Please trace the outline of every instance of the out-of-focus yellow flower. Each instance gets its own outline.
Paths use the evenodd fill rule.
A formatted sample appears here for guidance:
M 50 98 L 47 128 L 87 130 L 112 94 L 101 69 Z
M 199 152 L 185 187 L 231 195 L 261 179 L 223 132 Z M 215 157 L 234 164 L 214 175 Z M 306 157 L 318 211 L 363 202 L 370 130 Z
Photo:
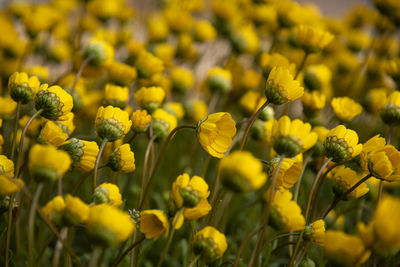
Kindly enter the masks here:
M 396 125 L 400 124 L 400 92 L 398 91 L 394 91 L 388 96 L 387 101 L 381 110 L 380 113 L 381 118 L 384 122 L 385 123 L 389 125 Z
M 183 214 L 185 219 L 192 220 L 196 220 L 208 214 L 209 212 L 212 208 L 208 201 L 204 197 L 195 207 L 191 208 L 185 208 Z
M 198 176 L 193 176 L 191 179 L 188 174 L 184 172 L 184 174 L 178 176 L 174 182 L 172 186 L 171 197 L 175 204 L 176 208 L 187 207 L 192 208 L 198 205 L 202 200 L 207 198 L 210 192 L 208 188 L 208 184 L 204 180 L 203 178 Z
M 263 69 L 263 74 L 265 78 L 269 78 L 268 77 L 271 71 L 274 67 L 281 67 L 289 70 L 290 74 L 294 76 L 296 72 L 296 66 L 295 64 L 290 62 L 286 57 L 278 53 L 274 53 L 270 54 L 265 52 L 261 54 L 259 62 L 260 67 Z
M 194 24 L 193 18 L 189 12 L 177 6 L 170 8 L 166 8 L 164 11 L 164 16 L 166 19 L 171 30 L 175 32 L 187 32 L 191 30 L 193 28 Z
M 19 178 L 17 179 L 13 179 L 13 176 L 8 175 L 4 174 L 0 174 L 0 195 L 4 196 L 8 195 L 13 194 L 20 191 L 22 186 L 24 186 L 24 182 L 23 180 Z
M 333 159 L 331 160 L 338 163 L 347 161 L 361 153 L 363 147 L 362 144 L 358 144 L 358 136 L 356 132 L 352 130 L 348 129 L 342 125 L 340 125 L 329 131 L 324 142 L 325 152 L 326 156 Z
M 110 80 L 114 83 L 118 85 L 124 86 L 128 86 L 135 80 L 137 76 L 137 72 L 135 68 L 123 63 L 115 61 L 113 61 L 109 64 L 108 68 L 108 72 L 110 77 Z
M 55 86 L 48 87 L 48 84 L 41 84 L 39 91 L 36 95 L 35 100 L 35 106 L 37 110 L 43 109 L 41 116 L 51 120 L 63 120 L 67 119 L 66 115 L 72 110 L 73 106 L 73 100 L 72 96 L 60 87 L 55 85 Z
M 304 229 L 305 225 L 305 219 L 301 212 L 301 208 L 296 202 L 292 200 L 292 195 L 290 191 L 280 187 L 274 195 L 272 200 L 270 200 L 271 195 L 270 188 L 266 193 L 266 198 L 269 203 L 270 201 L 271 209 L 271 217 L 273 225 L 278 229 L 287 232 L 299 231 Z
M 73 112 L 68 112 L 63 118 L 63 120 L 58 120 L 54 122 L 63 130 L 63 131 L 69 135 L 70 135 L 74 132 L 75 128 L 74 119 L 75 116 Z M 45 118 L 44 120 L 46 120 Z
M 43 214 L 55 224 L 57 225 L 61 225 L 62 223 L 63 216 L 63 212 L 65 208 L 65 202 L 62 196 L 56 196 L 45 205 L 42 209 Z
M 62 128 L 54 122 L 49 120 L 45 124 L 41 130 L 39 136 L 40 140 L 44 143 L 54 145 L 52 146 L 58 147 L 62 145 L 68 137 L 68 134 L 64 132 Z
M 164 233 L 168 234 L 169 228 L 169 224 L 168 219 L 162 210 L 145 210 L 140 212 L 140 231 L 146 235 L 144 236 L 148 239 L 154 239 L 156 240 Z
M 318 90 L 322 92 L 325 92 L 327 87 L 330 87 L 330 85 L 332 77 L 332 73 L 331 71 L 326 65 L 322 64 L 318 64 L 316 65 L 312 65 L 307 67 L 304 72 L 303 79 L 303 80 L 305 87 L 311 91 Z
M 151 113 L 153 113 L 161 104 L 165 98 L 165 91 L 160 87 L 141 87 L 134 95 L 135 99 L 139 106 L 140 106 L 145 109 Z
M 111 154 L 109 158 L 108 165 L 113 171 L 118 172 L 122 172 L 126 173 L 134 171 L 136 169 L 134 153 L 131 151 L 130 146 L 129 144 L 122 144 L 124 145 L 120 146 L 114 150 Z
M 144 50 L 142 50 L 138 55 L 138 57 L 135 64 L 136 66 L 139 77 L 144 78 L 149 78 L 153 75 L 157 73 L 161 73 L 164 69 L 164 65 L 162 61 L 158 58 L 152 54 Z
M 175 116 L 162 109 L 156 109 L 152 115 L 153 120 L 152 127 L 153 131 L 153 135 L 157 137 L 158 139 L 162 139 L 166 138 L 171 131 L 177 126 L 177 120 Z
M 105 106 L 111 105 L 115 107 L 118 107 L 122 109 L 126 106 L 129 96 L 129 88 L 124 86 L 125 87 L 123 87 L 116 85 L 110 84 L 106 84 L 104 95 L 104 100 L 103 102 Z
M 49 59 L 55 61 L 59 63 L 63 62 L 68 61 L 71 59 L 72 51 L 71 47 L 66 41 L 62 40 L 56 40 L 50 45 L 48 53 L 49 53 Z
M 303 168 L 302 155 L 303 154 L 299 154 L 297 157 L 293 158 L 285 158 L 282 162 L 281 166 L 279 170 L 275 186 L 279 188 L 279 187 L 283 187 L 285 189 L 289 189 L 293 187 L 300 177 Z M 278 163 L 277 161 L 273 166 L 272 173 L 271 171 L 270 177 L 274 177 Z
M 334 38 L 332 34 L 322 29 L 311 26 L 301 24 L 297 26 L 296 31 L 297 40 L 306 53 L 315 53 L 320 51 L 328 45 Z
M 148 114 L 146 110 L 137 110 L 132 113 L 131 122 L 132 120 L 132 128 L 134 132 L 143 132 L 147 131 L 151 121 L 151 115 Z
M 264 24 L 276 26 L 277 18 L 277 14 L 276 10 L 273 6 L 269 4 L 265 4 L 261 3 L 261 4 L 250 5 L 249 15 L 251 16 L 252 20 L 256 22 L 256 24 Z
M 119 139 L 124 135 L 127 134 L 131 127 L 132 123 L 129 119 L 129 114 L 125 111 L 121 110 L 120 108 L 116 108 L 112 106 L 107 106 L 106 108 L 102 107 L 99 108 L 96 117 L 95 124 L 96 132 L 102 139 L 106 138 L 110 143 Z
M 88 232 L 93 239 L 96 245 L 106 246 L 104 247 L 115 245 L 124 241 L 130 237 L 135 228 L 135 225 L 128 213 L 121 211 L 115 207 L 111 206 L 107 204 L 102 204 L 98 205 L 95 205 L 90 208 L 89 217 L 87 221 L 86 225 Z
M 320 220 L 322 219 L 316 221 L 310 225 L 305 227 L 304 238 L 304 239 L 309 240 L 314 243 L 320 246 L 324 246 L 325 238 L 325 224 L 324 220 Z
M 123 10 L 123 1 L 119 1 L 95 0 L 91 0 L 87 5 L 87 9 L 88 9 L 90 13 L 96 16 L 102 20 L 106 20 L 116 16 Z
M 174 46 L 168 43 L 158 43 L 152 47 L 152 51 L 157 58 L 161 59 L 164 64 L 164 65 L 168 67 L 172 65 L 175 54 L 175 50 Z
M 35 179 L 40 182 L 53 182 L 61 177 L 69 168 L 71 164 L 71 160 L 69 154 L 63 151 L 56 150 L 56 147 L 48 145 L 43 145 L 35 144 L 31 149 L 29 153 L 29 161 L 28 165 L 31 172 Z
M 293 157 L 302 152 L 304 152 L 310 148 L 316 143 L 317 139 L 317 134 L 311 131 L 311 126 L 309 123 L 305 123 L 298 119 L 291 121 L 289 117 L 285 115 L 281 117 L 278 121 L 275 121 L 272 130 L 272 143 L 275 151 L 280 155 L 284 155 L 287 157 Z
M 201 20 L 197 22 L 196 23 L 194 29 L 194 35 L 197 40 L 201 42 L 206 42 L 214 40 L 217 36 L 217 33 L 215 29 L 209 21 L 205 20 Z
M 374 115 L 379 115 L 380 110 L 384 107 L 387 101 L 387 89 L 383 88 L 374 88 L 376 89 L 371 89 L 368 93 L 366 99 L 368 111 L 372 113 Z
M 185 107 L 186 111 L 186 115 L 190 120 L 190 121 L 194 123 L 198 123 L 201 120 L 207 116 L 208 112 L 208 107 L 204 101 L 200 100 L 192 100 L 194 101 L 189 101 L 187 105 Z
M 236 133 L 236 125 L 230 114 L 226 112 L 220 112 L 218 113 L 214 113 L 209 115 L 198 123 L 197 130 L 198 139 L 203 149 L 207 151 L 212 157 L 222 158 L 231 146 L 233 140 L 232 140 Z
M 169 32 L 169 27 L 164 17 L 159 14 L 156 14 L 149 17 L 146 22 L 147 24 L 147 35 L 150 42 L 157 42 L 165 40 L 168 36 Z
M 207 226 L 202 229 L 196 233 L 193 243 L 194 245 L 194 253 L 200 255 L 202 260 L 206 262 L 212 262 L 219 258 L 223 255 L 227 248 L 227 243 L 225 235 L 220 232 L 212 226 Z
M 13 161 L 9 159 L 4 155 L 0 155 L 0 174 L 5 174 L 5 175 L 13 177 L 14 175 L 14 165 Z
M 265 90 L 265 94 L 269 102 L 274 104 L 279 105 L 289 102 L 301 97 L 304 92 L 304 88 L 300 86 L 299 81 L 295 80 L 291 74 L 289 70 L 281 67 L 274 67 L 271 71 L 268 77 L 267 84 Z
M 331 230 L 327 230 L 325 236 L 324 249 L 329 258 L 341 264 L 345 264 L 347 266 L 356 266 L 363 263 L 368 259 L 370 255 L 370 251 L 366 250 L 365 246 L 360 238 L 356 236 L 347 234 L 341 231 Z
M 194 84 L 194 77 L 192 72 L 190 69 L 179 67 L 174 67 L 171 69 L 172 89 L 176 91 L 181 93 L 185 93 L 186 92 L 192 88 Z
M 232 76 L 230 71 L 219 67 L 213 67 L 208 71 L 207 78 L 207 84 L 209 88 L 213 91 L 224 93 L 226 93 L 230 91 L 232 87 Z
M 61 17 L 61 13 L 49 4 L 39 4 L 41 5 L 36 5 L 29 9 L 29 12 L 25 13 L 22 19 L 22 22 L 26 28 L 30 36 L 34 37 L 41 32 L 47 30 L 58 21 Z
M 81 223 L 85 223 L 88 219 L 90 210 L 89 206 L 80 199 L 78 197 L 74 197 L 69 194 L 66 196 L 65 203 L 64 214 L 64 218 L 69 224 L 76 225 Z
M 23 104 L 25 104 L 32 100 L 39 89 L 40 86 L 40 82 L 36 76 L 27 77 L 29 76 L 24 72 L 18 73 L 20 72 L 15 72 L 10 77 L 8 82 L 8 86 L 10 95 L 16 102 L 20 102 Z
M 251 115 L 255 113 L 266 101 L 267 99 L 262 95 L 258 92 L 252 91 L 248 91 L 240 98 L 239 103 L 240 106 L 246 115 Z
M 251 25 L 247 25 L 243 26 L 240 26 L 232 32 L 231 40 L 233 47 L 237 52 L 242 53 L 256 54 L 259 50 L 260 42 L 258 38 L 258 36 L 254 29 Z
M 39 134 L 39 130 L 41 126 L 42 120 L 41 118 L 35 118 L 31 123 L 27 130 L 26 134 L 31 137 L 35 137 Z M 26 115 L 19 119 L 19 125 L 22 129 L 24 127 L 31 117 L 30 117 Z
M 388 181 L 392 182 L 400 180 L 400 153 L 394 146 L 390 145 L 386 145 L 382 147 L 374 149 L 373 151 L 368 154 L 368 168 L 370 172 L 374 177 Z
M 99 151 L 99 148 L 96 142 L 90 141 L 80 140 L 76 138 L 71 138 L 60 147 L 60 149 L 66 151 L 70 156 L 72 160 L 72 167 L 88 172 L 94 169 L 95 161 Z
M 301 100 L 303 104 L 303 111 L 307 116 L 311 116 L 316 113 L 315 112 L 320 110 L 324 108 L 326 100 L 326 96 L 324 94 L 315 90 L 311 92 L 305 91 L 303 96 Z
M 397 83 L 399 83 L 400 81 L 400 58 L 396 58 L 398 59 L 393 59 L 389 61 L 385 64 L 385 72 Z
M 245 89 L 246 90 L 256 90 L 259 88 L 262 77 L 259 73 L 253 70 L 249 70 L 244 73 L 242 78 L 241 79 L 241 87 Z
M 168 102 L 162 107 L 168 112 L 169 112 L 175 116 L 179 120 L 184 119 L 182 118 L 186 115 L 185 114 L 184 108 L 181 103 L 177 102 Z
M 289 0 L 285 0 L 281 1 L 272 1 L 271 3 L 276 9 L 278 16 L 278 18 L 279 26 L 285 28 L 290 28 L 298 24 L 302 18 L 301 17 L 301 9 L 300 5 L 296 2 Z
M 6 119 L 10 117 L 14 112 L 17 106 L 17 104 L 12 98 L 8 97 L 1 97 L 0 95 L 0 117 L 4 119 Z
M 332 170 L 332 174 L 331 178 L 334 183 L 333 189 L 336 195 L 340 196 L 342 195 L 363 178 L 363 175 L 358 173 L 351 169 L 343 166 L 340 166 Z M 369 188 L 365 182 L 361 184 L 351 192 L 345 196 L 344 200 L 357 199 L 369 192 Z
M 107 67 L 112 61 L 113 63 L 114 55 L 114 48 L 107 42 L 103 40 L 96 38 L 91 38 L 83 49 L 83 55 L 84 59 L 90 58 L 89 63 L 90 66 L 95 67 Z
M 349 97 L 337 97 L 332 99 L 331 104 L 331 105 L 336 116 L 339 120 L 346 122 L 353 120 L 356 117 L 361 114 L 362 110 L 362 106 Z
M 96 187 L 95 191 L 93 194 L 93 198 L 94 202 L 98 204 L 101 203 L 105 203 L 112 206 L 116 207 L 120 207 L 122 204 L 122 197 L 120 193 L 119 189 L 116 185 L 109 183 L 104 183 Z
M 346 40 L 347 45 L 350 50 L 356 52 L 367 49 L 371 43 L 371 39 L 369 35 L 359 30 L 352 30 L 345 34 Z
M 224 185 L 228 188 L 238 193 L 258 190 L 260 188 L 264 185 L 267 179 L 267 175 L 263 172 L 263 168 L 262 163 L 249 152 L 245 151 L 236 151 L 223 158 L 220 162 L 220 170 L 221 180 Z

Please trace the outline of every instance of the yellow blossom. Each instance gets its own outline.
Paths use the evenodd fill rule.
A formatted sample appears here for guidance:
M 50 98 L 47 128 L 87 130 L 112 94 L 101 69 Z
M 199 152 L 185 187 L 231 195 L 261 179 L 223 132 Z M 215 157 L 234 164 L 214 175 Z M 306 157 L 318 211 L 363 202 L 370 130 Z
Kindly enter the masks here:
M 145 132 L 148 128 L 150 124 L 151 120 L 151 115 L 148 114 L 146 110 L 137 110 L 132 113 L 131 122 L 132 120 L 132 127 L 133 131 L 138 132 Z
M 336 97 L 338 98 L 333 98 L 331 102 L 331 105 L 336 116 L 339 120 L 344 121 L 350 121 L 352 120 L 360 114 L 361 114 L 362 110 L 362 106 L 350 98 L 346 97 Z
M 169 224 L 168 219 L 162 210 L 145 210 L 140 212 L 140 228 L 139 228 L 142 233 L 144 233 L 147 239 L 154 239 L 156 240 L 164 233 L 168 234 L 169 228 Z
M 15 72 L 10 77 L 8 82 L 8 86 L 10 95 L 16 102 L 20 102 L 23 104 L 25 104 L 32 100 L 39 89 L 40 82 L 36 76 L 27 77 L 29 76 L 26 73 L 22 72 Z
M 299 81 L 295 80 L 291 74 L 290 74 L 289 70 L 281 67 L 273 67 L 271 71 L 268 76 L 267 85 L 265 89 L 265 93 L 268 100 L 270 102 L 277 105 L 283 104 L 294 100 L 301 97 L 304 92 L 304 88 L 300 86 Z
M 109 183 L 104 183 L 98 186 L 97 186 L 93 195 L 94 202 L 97 203 L 106 203 L 111 206 L 118 207 L 122 205 L 122 197 L 120 193 L 119 189 L 116 185 Z
M 346 192 L 351 188 L 365 176 L 357 173 L 353 170 L 342 165 L 332 170 L 332 174 L 331 178 L 334 183 L 333 191 L 339 196 L 340 196 Z M 353 191 L 346 195 L 345 200 L 361 198 L 364 195 L 370 191 L 365 182 L 356 187 Z
M 212 226 L 207 226 L 202 229 L 196 233 L 193 243 L 194 243 L 194 250 L 196 254 L 200 254 L 202 259 L 207 262 L 212 262 L 219 258 L 223 255 L 227 248 L 227 243 L 225 235 L 220 232 Z
M 306 25 L 301 24 L 297 26 L 296 31 L 297 40 L 302 48 L 308 53 L 314 53 L 318 52 L 327 46 L 334 38 L 332 34 L 322 29 Z
M 65 213 L 64 215 L 67 221 L 72 224 L 85 223 L 87 220 L 89 216 L 89 210 L 90 210 L 89 206 L 77 197 L 74 197 L 68 194 L 66 197 L 65 202 L 65 207 L 64 211 Z
M 127 112 L 115 107 L 111 106 L 107 106 L 106 108 L 100 107 L 97 112 L 95 123 L 96 132 L 102 139 L 106 138 L 110 142 L 116 141 L 116 140 L 121 138 L 123 135 L 127 134 L 131 127 L 132 123 L 129 119 L 129 115 Z
M 113 171 L 118 172 L 122 172 L 126 173 L 134 171 L 136 169 L 134 153 L 131 151 L 130 146 L 129 144 L 123 144 L 115 149 L 111 154 L 109 158 L 108 165 Z
M 181 208 L 182 206 L 192 208 L 199 204 L 202 200 L 207 198 L 209 194 L 208 185 L 204 180 L 204 179 L 198 176 L 193 176 L 191 179 L 188 174 L 184 172 L 184 174 L 178 176 L 172 186 L 171 197 L 175 204 L 177 208 Z
M 165 91 L 160 87 L 143 87 L 134 93 L 134 97 L 139 106 L 145 109 L 151 113 L 153 113 L 161 104 L 165 98 Z

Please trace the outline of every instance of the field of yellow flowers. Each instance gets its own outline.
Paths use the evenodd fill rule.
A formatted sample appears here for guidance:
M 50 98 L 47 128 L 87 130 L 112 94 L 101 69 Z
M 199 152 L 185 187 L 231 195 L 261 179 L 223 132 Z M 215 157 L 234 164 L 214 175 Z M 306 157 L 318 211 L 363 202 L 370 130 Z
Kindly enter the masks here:
M 370 6 L 353 6 L 342 18 L 325 17 L 315 5 L 301 5 L 293 0 L 62 0 L 40 1 L 17 0 L 4 2 L 0 16 L 0 266 L 90 266 L 200 267 L 323 266 L 400 266 L 400 91 L 400 0 L 373 0 Z

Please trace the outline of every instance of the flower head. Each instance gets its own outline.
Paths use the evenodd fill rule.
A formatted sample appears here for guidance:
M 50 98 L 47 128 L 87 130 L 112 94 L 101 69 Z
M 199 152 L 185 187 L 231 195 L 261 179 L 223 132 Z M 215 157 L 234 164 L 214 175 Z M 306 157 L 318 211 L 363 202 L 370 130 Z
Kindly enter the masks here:
M 84 223 L 88 220 L 89 214 L 89 210 L 90 210 L 89 206 L 80 199 L 78 197 L 74 197 L 68 194 L 66 197 L 65 201 L 64 216 L 64 220 L 68 222 L 68 224 L 75 225 L 79 224 Z
M 317 28 L 310 26 L 301 24 L 297 26 L 296 31 L 297 40 L 302 48 L 308 53 L 315 53 L 320 51 L 328 45 L 334 38 L 332 34 L 322 29 Z
M 17 103 L 10 97 L 1 97 L 0 95 L 0 118 L 8 119 L 14 112 L 17 106 Z
M 35 100 L 35 106 L 37 110 L 43 110 L 40 115 L 50 120 L 63 120 L 67 119 L 66 115 L 72 110 L 73 106 L 73 100 L 72 96 L 63 89 L 57 85 L 49 87 L 48 88 L 48 84 L 41 84 L 39 91 L 36 95 Z
M 398 91 L 394 91 L 388 96 L 387 101 L 383 107 L 380 112 L 380 115 L 384 123 L 388 124 L 389 125 L 396 125 L 400 124 L 400 92 Z
M 131 122 L 132 120 L 132 128 L 134 132 L 138 132 L 138 133 L 147 131 L 151 121 L 151 115 L 148 114 L 146 110 L 137 110 L 132 113 Z
M 230 71 L 219 67 L 213 67 L 208 71 L 207 80 L 207 84 L 209 88 L 213 91 L 217 91 L 222 93 L 226 93 L 230 91 L 232 87 L 232 76 Z
M 301 100 L 303 104 L 303 110 L 304 114 L 310 117 L 314 117 L 315 113 L 325 107 L 326 97 L 324 94 L 316 90 L 315 90 L 311 92 L 305 91 L 303 96 Z
M 62 128 L 57 124 L 55 122 L 48 120 L 40 131 L 39 140 L 44 143 L 54 145 L 52 146 L 58 147 L 63 144 L 68 137 L 68 134 L 64 132 Z
M 290 74 L 294 77 L 296 69 L 296 64 L 290 62 L 286 57 L 278 53 L 275 53 L 269 54 L 265 52 L 261 54 L 260 59 L 259 65 L 263 70 L 263 76 L 267 79 L 271 71 L 274 67 L 281 67 L 284 69 L 288 69 Z
M 98 204 L 103 203 L 116 207 L 118 207 L 122 205 L 122 197 L 120 193 L 119 189 L 116 185 L 109 183 L 104 183 L 96 187 L 95 191 L 93 194 L 93 201 Z
M 353 170 L 342 165 L 334 169 L 332 172 L 331 180 L 332 179 L 334 183 L 333 191 L 339 196 L 343 194 L 363 178 L 363 175 L 359 174 Z M 366 183 L 364 182 L 357 187 L 353 191 L 346 195 L 345 199 L 356 199 L 361 197 L 370 191 Z
M 10 96 L 17 102 L 22 102 L 20 103 L 25 104 L 32 100 L 39 89 L 40 82 L 36 76 L 27 77 L 29 76 L 24 72 L 18 73 L 20 72 L 14 72 L 10 77 L 8 83 L 8 87 L 10 92 Z
M 136 79 L 137 73 L 136 69 L 126 64 L 115 61 L 112 61 L 108 66 L 108 71 L 110 78 L 111 81 L 116 84 L 122 86 L 128 86 Z
M 115 149 L 110 155 L 108 165 L 113 171 L 118 172 L 120 171 L 126 173 L 134 171 L 136 169 L 134 153 L 132 152 L 129 144 L 123 144 Z
M 325 238 L 325 224 L 324 220 L 320 220 L 322 219 L 316 221 L 310 225 L 305 227 L 304 238 L 304 239 L 309 240 L 312 242 L 321 246 L 324 246 Z
M 207 226 L 202 229 L 196 233 L 193 243 L 194 243 L 194 253 L 200 255 L 203 260 L 207 262 L 212 262 L 221 257 L 224 253 L 227 248 L 227 243 L 225 235 L 220 232 L 212 226 Z
M 45 205 L 42 209 L 43 214 L 55 224 L 57 225 L 61 225 L 62 224 L 63 216 L 63 212 L 65 208 L 65 202 L 62 196 L 56 196 Z
M 171 70 L 171 74 L 172 86 L 173 90 L 180 93 L 184 93 L 188 91 L 193 87 L 194 83 L 194 77 L 192 72 L 190 69 L 179 67 L 173 67 Z
M 101 39 L 95 38 L 91 38 L 83 49 L 83 55 L 85 59 L 89 57 L 89 65 L 93 67 L 106 67 L 113 61 L 114 55 L 114 50 L 112 46 L 106 41 Z
M 121 108 L 122 109 L 126 107 L 129 96 L 129 88 L 125 86 L 121 86 L 110 84 L 106 84 L 104 95 L 104 100 L 103 102 L 104 106 L 112 105 L 112 106 Z
M 303 169 L 302 154 L 298 154 L 300 155 L 294 158 L 284 158 L 282 162 L 281 166 L 279 170 L 276 182 L 276 187 L 282 187 L 286 189 L 289 189 L 293 187 L 300 177 Z M 274 177 L 278 163 L 277 161 L 274 165 L 273 163 L 273 168 L 271 172 L 270 177 Z
M 135 91 L 134 97 L 139 106 L 145 109 L 150 113 L 153 113 L 161 104 L 164 101 L 165 97 L 165 92 L 163 88 L 159 87 L 141 87 L 136 93 Z
M 153 133 L 158 139 L 162 139 L 166 138 L 171 131 L 177 126 L 177 120 L 175 116 L 169 113 L 163 109 L 158 109 L 152 114 L 153 122 L 152 127 L 153 129 Z
M 184 172 L 184 174 L 178 176 L 174 183 L 173 182 L 172 188 L 171 197 L 175 204 L 177 208 L 181 208 L 182 206 L 192 208 L 199 204 L 202 200 L 207 198 L 209 194 L 208 185 L 204 180 L 204 179 L 198 176 L 193 176 L 191 179 L 188 174 Z
M 158 58 L 152 54 L 144 50 L 142 50 L 139 54 L 135 64 L 137 69 L 138 76 L 142 78 L 149 78 L 153 75 L 159 73 L 161 73 L 164 69 L 164 65 L 162 61 Z
M 93 170 L 94 168 L 96 158 L 99 152 L 99 148 L 96 142 L 92 141 L 88 141 L 82 140 L 75 138 L 71 138 L 61 146 L 59 148 L 67 152 L 70 156 L 72 160 L 72 165 L 73 167 L 87 172 Z
M 23 185 L 24 187 L 24 182 L 23 180 L 19 178 L 17 179 L 13 179 L 13 176 L 12 176 L 5 174 L 0 174 L 0 195 L 3 196 L 10 195 L 20 191 L 22 187 Z
M 95 124 L 96 132 L 102 139 L 107 138 L 108 141 L 111 142 L 118 140 L 130 130 L 132 123 L 129 119 L 129 114 L 125 111 L 121 110 L 120 108 L 116 108 L 112 106 L 107 106 L 106 108 L 102 107 L 99 108 L 96 117 Z
M 360 115 L 362 111 L 362 106 L 350 98 L 346 97 L 338 97 L 332 99 L 331 104 L 332 107 L 336 116 L 340 120 L 345 122 L 353 120 L 356 116 Z
M 140 226 L 139 228 L 142 233 L 144 233 L 146 238 L 149 239 L 154 239 L 156 240 L 164 233 L 168 234 L 169 228 L 169 224 L 167 216 L 166 216 L 162 210 L 145 210 L 140 212 Z

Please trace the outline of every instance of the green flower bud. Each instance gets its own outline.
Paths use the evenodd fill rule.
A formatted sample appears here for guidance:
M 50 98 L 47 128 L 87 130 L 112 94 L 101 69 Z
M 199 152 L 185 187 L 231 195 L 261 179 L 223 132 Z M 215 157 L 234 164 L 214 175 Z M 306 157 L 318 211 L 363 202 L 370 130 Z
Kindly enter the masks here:
M 302 147 L 300 143 L 292 138 L 288 136 L 280 136 L 274 140 L 273 147 L 276 152 L 280 155 L 284 155 L 289 158 L 293 157 L 297 155 L 302 152 Z

